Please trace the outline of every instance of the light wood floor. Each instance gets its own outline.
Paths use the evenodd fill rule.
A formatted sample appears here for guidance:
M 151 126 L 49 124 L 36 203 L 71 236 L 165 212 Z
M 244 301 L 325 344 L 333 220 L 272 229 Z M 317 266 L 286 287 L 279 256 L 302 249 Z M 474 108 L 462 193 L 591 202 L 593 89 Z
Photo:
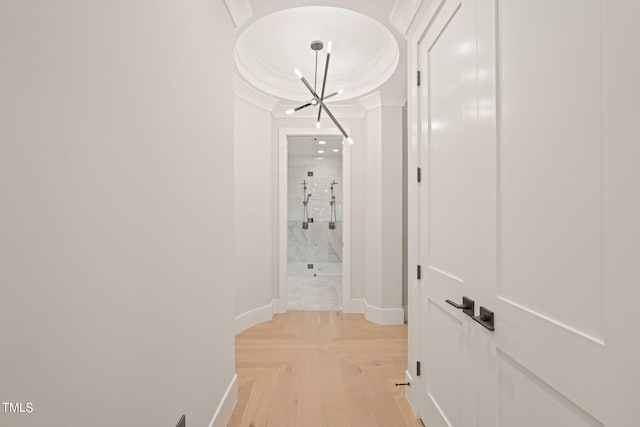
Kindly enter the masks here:
M 298 311 L 274 316 L 273 320 L 254 326 L 236 336 L 236 368 L 238 375 L 239 399 L 228 426 L 255 427 L 271 426 L 278 427 L 353 426 L 382 427 L 423 426 L 415 418 L 404 396 L 404 387 L 396 387 L 395 382 L 404 382 L 404 372 L 407 367 L 407 326 L 382 326 L 366 321 L 363 315 L 324 311 Z

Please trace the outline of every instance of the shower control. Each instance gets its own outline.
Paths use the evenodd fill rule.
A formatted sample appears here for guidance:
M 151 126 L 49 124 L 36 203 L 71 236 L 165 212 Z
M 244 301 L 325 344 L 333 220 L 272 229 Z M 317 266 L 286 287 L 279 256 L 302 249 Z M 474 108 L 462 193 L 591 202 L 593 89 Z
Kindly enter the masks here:
M 307 189 L 308 189 L 306 180 L 304 180 L 302 184 L 303 186 L 303 216 L 302 229 L 308 229 L 308 223 L 313 222 L 313 218 L 309 218 L 308 213 L 308 206 L 309 200 L 311 196 L 311 193 L 307 194 Z M 312 172 L 308 172 L 308 174 L 313 174 Z
M 307 174 L 308 177 L 313 177 L 314 174 L 313 171 L 308 171 Z
M 331 193 L 330 205 L 331 209 L 330 216 L 329 229 L 335 229 L 336 227 L 337 218 L 336 209 L 336 199 L 334 193 L 334 186 L 338 184 L 335 180 L 332 180 L 330 187 Z

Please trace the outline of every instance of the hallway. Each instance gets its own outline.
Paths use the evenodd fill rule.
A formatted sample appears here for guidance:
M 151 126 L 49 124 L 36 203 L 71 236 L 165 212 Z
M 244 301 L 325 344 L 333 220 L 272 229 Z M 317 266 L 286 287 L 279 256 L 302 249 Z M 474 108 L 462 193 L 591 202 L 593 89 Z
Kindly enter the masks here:
M 640 101 L 640 0 L 197 0 L 175 1 L 0 0 L 0 326 L 0 427 L 223 427 L 227 426 L 500 427 L 640 427 L 640 335 L 631 329 L 637 320 L 632 304 L 640 299 Z
M 347 314 L 325 311 L 291 311 L 246 330 L 236 336 L 236 368 L 238 376 L 238 401 L 228 426 L 332 426 L 421 426 L 420 422 L 415 418 L 404 396 L 404 387 L 396 387 L 395 383 L 404 381 L 404 372 L 407 367 L 407 325 L 382 326 L 366 321 L 361 314 Z

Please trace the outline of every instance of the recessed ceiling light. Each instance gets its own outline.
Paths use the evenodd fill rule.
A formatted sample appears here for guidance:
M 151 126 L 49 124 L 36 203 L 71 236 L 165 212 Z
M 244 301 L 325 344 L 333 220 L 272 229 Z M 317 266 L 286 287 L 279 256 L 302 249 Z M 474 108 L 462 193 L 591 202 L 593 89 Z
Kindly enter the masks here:
M 338 152 L 341 150 L 337 149 L 333 149 L 332 151 L 337 153 Z
M 324 150 L 318 150 L 318 152 L 317 150 L 318 154 L 323 154 L 324 152 Z
M 326 141 L 322 140 L 318 141 L 318 145 L 319 144 L 323 145 L 326 144 Z

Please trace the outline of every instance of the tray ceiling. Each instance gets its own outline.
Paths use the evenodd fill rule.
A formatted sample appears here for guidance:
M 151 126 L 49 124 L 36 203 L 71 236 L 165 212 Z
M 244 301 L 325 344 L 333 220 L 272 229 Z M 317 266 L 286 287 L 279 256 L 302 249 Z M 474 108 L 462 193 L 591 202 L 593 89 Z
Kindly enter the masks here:
M 292 71 L 299 68 L 313 86 L 314 76 L 315 54 L 310 47 L 312 40 L 322 40 L 326 46 L 318 56 L 318 88 L 321 84 L 327 43 L 330 39 L 333 45 L 327 83 L 327 93 L 343 89 L 344 93 L 333 99 L 344 100 L 358 97 L 379 87 L 390 77 L 398 66 L 400 53 L 396 40 L 387 28 L 374 19 L 359 13 L 342 8 L 318 6 L 308 6 L 282 10 L 263 17 L 250 25 L 238 36 L 236 43 L 236 63 L 239 73 L 251 84 L 268 94 L 285 100 L 302 101 L 310 98 L 309 93 Z

